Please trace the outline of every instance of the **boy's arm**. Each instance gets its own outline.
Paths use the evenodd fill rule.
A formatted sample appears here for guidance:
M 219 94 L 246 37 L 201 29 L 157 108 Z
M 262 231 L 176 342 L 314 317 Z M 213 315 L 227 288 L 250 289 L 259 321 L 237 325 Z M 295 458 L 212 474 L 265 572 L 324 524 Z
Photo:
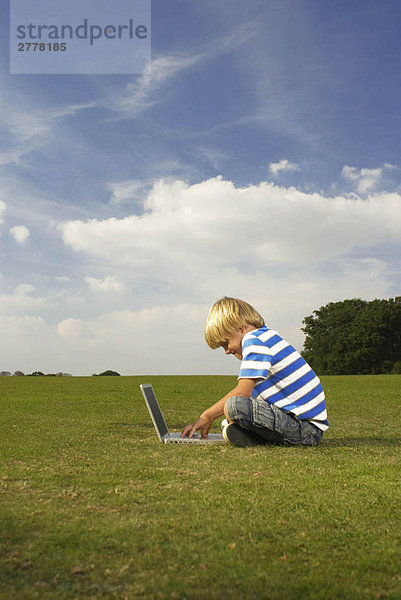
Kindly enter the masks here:
M 206 438 L 215 419 L 224 414 L 225 405 L 228 399 L 233 396 L 238 396 L 251 397 L 256 381 L 253 379 L 239 379 L 237 386 L 212 406 L 204 411 L 196 421 L 190 425 L 186 426 L 181 433 L 181 437 L 187 437 L 191 438 L 196 430 L 200 428 L 202 437 Z

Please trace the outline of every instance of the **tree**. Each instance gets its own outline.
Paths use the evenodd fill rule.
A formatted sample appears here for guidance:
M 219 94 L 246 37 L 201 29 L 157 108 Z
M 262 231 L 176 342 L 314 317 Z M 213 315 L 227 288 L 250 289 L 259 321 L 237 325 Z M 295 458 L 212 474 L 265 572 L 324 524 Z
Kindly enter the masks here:
M 107 370 L 99 374 L 99 376 L 120 376 L 120 374 L 118 372 L 110 370 Z
M 401 296 L 387 300 L 381 299 L 366 301 L 359 299 L 350 299 L 325 305 L 304 319 L 302 329 L 306 335 L 302 355 L 319 374 L 370 374 L 391 372 L 397 362 L 401 360 Z

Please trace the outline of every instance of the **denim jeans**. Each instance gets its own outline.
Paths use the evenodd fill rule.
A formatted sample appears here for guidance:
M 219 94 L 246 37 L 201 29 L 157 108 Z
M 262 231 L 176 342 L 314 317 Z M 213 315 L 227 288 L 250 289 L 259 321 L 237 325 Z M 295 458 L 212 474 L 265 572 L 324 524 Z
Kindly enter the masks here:
M 322 437 L 323 431 L 308 421 L 300 419 L 293 414 L 285 411 L 263 400 L 255 399 L 239 396 L 235 396 L 227 399 L 227 411 L 231 421 L 235 422 L 239 426 L 256 434 L 260 437 L 268 444 L 280 444 L 291 445 L 314 446 L 318 445 Z

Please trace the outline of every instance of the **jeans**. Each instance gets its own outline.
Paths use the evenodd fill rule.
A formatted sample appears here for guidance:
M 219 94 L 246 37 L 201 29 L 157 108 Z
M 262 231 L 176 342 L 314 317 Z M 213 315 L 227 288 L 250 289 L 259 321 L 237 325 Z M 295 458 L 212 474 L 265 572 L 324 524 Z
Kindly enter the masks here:
M 318 427 L 306 420 L 301 420 L 295 415 L 277 407 L 263 400 L 255 399 L 239 396 L 233 396 L 227 400 L 226 406 L 230 420 L 234 422 L 243 429 L 248 430 L 256 434 L 268 444 L 277 444 L 311 446 L 317 446 L 321 440 L 323 433 Z

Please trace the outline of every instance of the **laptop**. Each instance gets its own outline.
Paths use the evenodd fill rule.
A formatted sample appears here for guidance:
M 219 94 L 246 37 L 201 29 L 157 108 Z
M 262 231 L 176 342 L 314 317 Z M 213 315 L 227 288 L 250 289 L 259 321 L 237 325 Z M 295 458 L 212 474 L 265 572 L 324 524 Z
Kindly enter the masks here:
M 213 433 L 209 433 L 207 438 L 202 438 L 199 433 L 195 433 L 191 439 L 187 437 L 183 438 L 180 437 L 180 432 L 174 432 L 170 433 L 162 413 L 152 386 L 151 384 L 141 384 L 140 387 L 154 425 L 160 441 L 163 443 L 206 444 L 210 443 L 221 444 L 226 442 L 221 434 Z

